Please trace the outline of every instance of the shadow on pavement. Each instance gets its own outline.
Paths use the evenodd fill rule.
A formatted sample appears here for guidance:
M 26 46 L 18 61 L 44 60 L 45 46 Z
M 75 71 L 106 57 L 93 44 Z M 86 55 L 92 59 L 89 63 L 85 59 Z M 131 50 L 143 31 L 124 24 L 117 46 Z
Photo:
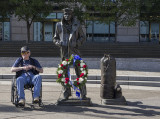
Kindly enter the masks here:
M 0 112 L 21 112 L 21 109 L 20 108 L 16 108 L 13 104 L 13 106 L 4 105 L 0 104 Z
M 114 115 L 124 116 L 122 115 L 131 116 L 153 116 L 160 115 L 160 108 L 159 106 L 155 106 L 143 105 L 142 102 L 136 101 L 138 102 L 127 102 L 128 104 L 127 106 L 109 105 L 105 105 L 93 104 L 93 105 L 88 107 L 86 106 L 56 106 L 56 105 L 52 103 L 44 106 L 44 107 L 39 109 L 35 109 L 33 110 L 42 111 L 50 112 L 67 113 L 81 114 L 83 113 L 83 115 L 87 115 L 89 114 L 83 112 L 93 112 L 88 115 L 92 116 L 97 116 L 94 114 L 98 114 L 97 117 L 101 117 L 101 114 Z M 25 108 L 24 111 L 32 111 L 33 109 L 29 108 Z M 157 112 L 156 109 L 159 109 Z
M 54 113 L 71 114 L 81 115 L 93 117 L 110 118 L 110 119 L 114 117 L 111 116 L 116 116 L 117 119 L 121 119 L 122 118 L 117 118 L 118 115 L 118 117 L 127 116 L 135 116 L 133 117 L 141 116 L 152 117 L 160 115 L 160 107 L 158 106 L 143 105 L 142 102 L 139 101 L 135 102 L 129 102 L 128 100 L 127 104 L 128 104 L 127 106 L 111 105 L 102 105 L 94 103 L 93 104 L 92 106 L 57 106 L 53 103 L 48 104 L 44 104 L 44 107 L 36 107 L 33 109 L 28 106 L 24 108 L 18 108 L 14 106 L 0 105 L 0 112 L 19 112 L 34 111 L 43 112 L 44 116 L 45 114 L 45 112 L 50 113 L 50 112 Z

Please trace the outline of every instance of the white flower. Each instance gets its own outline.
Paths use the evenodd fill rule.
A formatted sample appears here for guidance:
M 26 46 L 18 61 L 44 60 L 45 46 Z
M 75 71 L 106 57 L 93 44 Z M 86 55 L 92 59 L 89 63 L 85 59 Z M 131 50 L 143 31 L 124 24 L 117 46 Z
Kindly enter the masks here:
M 64 82 L 65 82 L 65 78 L 62 78 L 61 81 Z
M 79 78 L 79 83 L 81 83 L 85 80 L 83 78 Z
M 86 75 L 86 71 L 82 71 L 82 74 L 83 72 L 85 76 Z
M 85 66 L 85 63 L 80 63 L 80 65 L 82 68 L 84 64 Z
M 79 61 L 82 63 L 85 61 L 81 60 Z
M 83 68 L 80 68 L 81 71 L 83 71 Z
M 85 77 L 85 80 L 87 80 L 87 77 Z
M 61 65 L 59 65 L 59 68 L 61 68 Z
M 63 61 L 62 63 L 64 66 L 67 65 L 67 61 Z
M 63 70 L 59 70 L 58 73 L 61 74 L 63 73 Z

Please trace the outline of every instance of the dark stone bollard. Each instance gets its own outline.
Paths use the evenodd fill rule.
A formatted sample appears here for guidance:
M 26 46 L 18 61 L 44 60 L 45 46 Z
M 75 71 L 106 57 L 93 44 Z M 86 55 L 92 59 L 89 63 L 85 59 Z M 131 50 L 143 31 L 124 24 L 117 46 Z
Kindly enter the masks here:
M 110 86 L 107 84 L 101 84 L 100 91 L 100 97 L 104 99 L 113 99 L 114 97 L 114 86 Z
M 114 90 L 116 82 L 116 63 L 115 58 L 114 58 L 109 55 L 104 55 L 104 56 L 101 60 L 101 86 L 100 90 L 101 90 L 100 94 L 101 98 L 106 99 L 110 99 L 114 98 Z
M 115 58 L 110 56 L 110 55 L 105 54 L 103 58 L 101 60 L 101 83 L 100 92 L 100 96 L 102 99 L 102 104 L 110 104 L 125 105 L 127 104 L 125 99 L 123 95 L 122 97 L 122 90 L 119 84 L 116 84 L 116 62 Z

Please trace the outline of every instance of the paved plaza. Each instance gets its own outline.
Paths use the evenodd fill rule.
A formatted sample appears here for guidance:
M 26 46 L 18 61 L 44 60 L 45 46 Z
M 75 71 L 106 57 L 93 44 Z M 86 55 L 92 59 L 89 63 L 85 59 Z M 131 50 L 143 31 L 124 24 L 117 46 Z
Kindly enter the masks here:
M 127 101 L 128 106 L 112 105 L 101 105 L 100 90 L 100 85 L 98 84 L 87 84 L 87 97 L 91 98 L 92 102 L 92 106 L 56 106 L 55 104 L 57 100 L 61 97 L 62 97 L 61 92 L 61 85 L 54 82 L 43 82 L 43 99 L 44 107 L 41 108 L 37 106 L 36 105 L 34 110 L 30 107 L 31 101 L 31 96 L 30 91 L 25 90 L 26 96 L 26 104 L 25 108 L 17 108 L 10 102 L 10 98 L 11 92 L 10 94 L 11 85 L 10 87 L 11 82 L 9 81 L 0 81 L 0 119 L 53 119 L 63 119 L 61 118 L 70 119 L 159 119 L 160 117 L 160 91 L 158 90 L 149 90 L 129 89 L 124 86 L 122 86 L 123 90 L 123 94 Z M 75 97 L 74 91 L 71 98 Z
M 101 73 L 100 68 L 100 58 L 85 59 L 89 68 L 89 80 L 91 80 L 87 82 L 87 97 L 91 98 L 92 106 L 57 106 L 55 105 L 58 99 L 62 97 L 61 89 L 62 89 L 61 85 L 55 82 L 56 78 L 56 74 L 55 74 L 57 67 L 58 62 L 59 64 L 59 58 L 39 58 L 41 63 L 44 68 L 44 72 L 43 85 L 42 91 L 43 93 L 42 98 L 44 105 L 43 107 L 39 107 L 35 105 L 35 109 L 30 108 L 31 102 L 31 92 L 27 90 L 25 91 L 26 95 L 26 103 L 25 108 L 16 108 L 11 102 L 11 77 L 13 77 L 14 73 L 11 73 L 10 70 L 12 64 L 16 58 L 1 58 L 0 69 L 0 119 L 64 119 L 62 118 L 69 119 L 160 119 L 160 87 L 159 89 L 160 83 L 160 60 L 158 59 L 117 59 L 117 82 L 121 84 L 123 95 L 126 100 L 128 105 L 125 106 L 121 105 L 101 105 L 100 90 L 100 77 Z M 76 98 L 74 91 L 71 98 Z M 50 75 L 50 80 L 44 78 L 49 78 Z

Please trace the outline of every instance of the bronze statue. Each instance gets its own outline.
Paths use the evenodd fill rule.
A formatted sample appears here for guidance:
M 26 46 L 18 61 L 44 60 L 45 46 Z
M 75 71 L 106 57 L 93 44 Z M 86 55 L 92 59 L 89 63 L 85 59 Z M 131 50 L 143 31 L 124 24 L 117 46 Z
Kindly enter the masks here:
M 73 11 L 69 8 L 65 8 L 64 10 L 63 8 L 64 14 L 62 20 L 56 24 L 56 29 L 54 37 L 53 36 L 53 41 L 55 44 L 56 45 L 60 47 L 61 58 L 62 62 L 65 58 L 69 58 L 71 54 L 76 54 L 80 56 L 80 51 L 79 53 L 78 47 L 84 43 L 85 39 L 85 35 L 83 31 L 79 20 L 76 19 L 73 15 Z M 63 91 L 64 99 L 68 99 L 69 96 L 71 96 L 71 89 L 68 87 L 64 86 L 63 89 Z M 85 85 L 81 87 L 80 86 L 81 98 L 84 99 L 86 98 L 86 85 Z M 79 72 L 77 67 L 75 67 L 75 69 L 77 77 L 79 77 Z

